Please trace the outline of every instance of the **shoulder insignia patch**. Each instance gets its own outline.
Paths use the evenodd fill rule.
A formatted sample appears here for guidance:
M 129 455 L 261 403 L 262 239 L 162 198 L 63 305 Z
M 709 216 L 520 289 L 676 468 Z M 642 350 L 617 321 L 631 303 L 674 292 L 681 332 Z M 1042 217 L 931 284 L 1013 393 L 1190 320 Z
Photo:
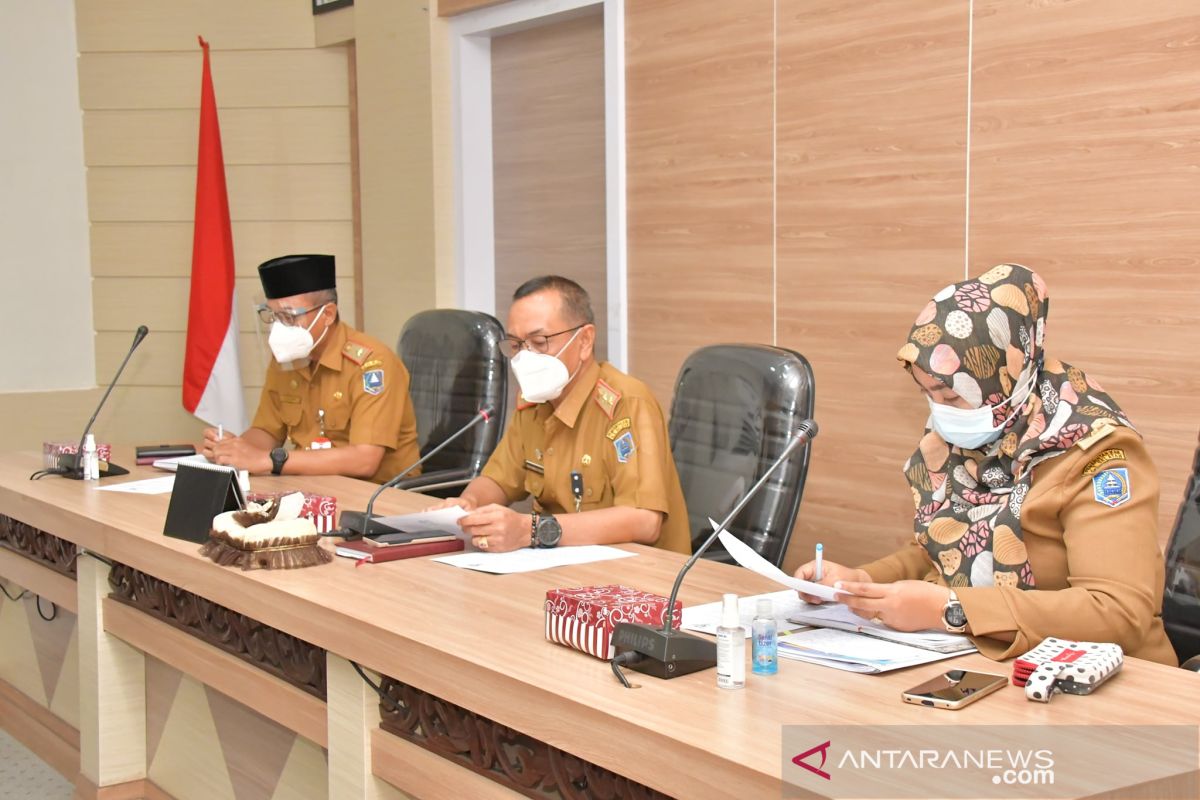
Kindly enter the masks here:
M 616 422 L 610 426 L 606 433 L 606 437 L 610 440 L 615 440 L 618 435 L 623 431 L 631 427 L 631 419 L 627 417 Z
M 349 340 L 343 348 L 343 356 L 358 365 L 362 366 L 364 362 L 371 353 L 373 349 L 366 345 L 358 343 Z
M 383 362 L 378 359 L 372 359 L 361 364 L 364 371 L 373 367 L 383 367 Z
M 1127 468 L 1115 468 L 1099 472 L 1092 477 L 1093 482 L 1094 500 L 1113 509 L 1129 501 L 1131 497 L 1131 488 Z
M 1090 476 L 1096 473 L 1105 464 L 1112 461 L 1121 460 L 1126 460 L 1126 454 L 1122 449 L 1116 448 L 1110 448 L 1102 452 L 1088 463 L 1082 470 L 1082 476 Z
M 594 398 L 597 404 L 610 420 L 614 417 L 616 405 L 623 395 L 619 392 L 602 380 L 597 380 L 594 394 Z
M 614 440 L 617 459 L 620 463 L 626 463 L 636 450 L 633 438 L 632 431 L 627 431 Z
M 373 369 L 363 373 L 363 387 L 365 392 L 372 395 L 378 395 L 382 393 L 384 389 L 384 371 L 380 369 Z
M 1100 441 L 1116 430 L 1118 424 L 1112 420 L 1105 418 L 1101 418 L 1096 420 L 1090 433 L 1074 444 L 1081 449 L 1086 451 L 1094 444 Z

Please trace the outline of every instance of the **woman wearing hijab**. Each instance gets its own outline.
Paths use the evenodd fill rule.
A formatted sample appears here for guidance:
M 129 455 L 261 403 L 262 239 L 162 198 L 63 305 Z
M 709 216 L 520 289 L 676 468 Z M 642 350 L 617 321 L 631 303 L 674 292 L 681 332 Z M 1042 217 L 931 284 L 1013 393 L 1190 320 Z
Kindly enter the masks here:
M 1165 567 L 1157 541 L 1158 480 L 1143 441 L 1116 403 L 1090 376 L 1043 353 L 1048 297 L 1039 275 L 1020 265 L 1003 264 L 974 279 L 944 287 L 920 313 L 898 357 L 929 402 L 928 429 L 904 468 L 914 501 L 914 541 L 894 553 L 856 569 L 825 562 L 822 583 L 839 583 L 854 596 L 842 599 L 856 613 L 904 631 L 934 628 L 968 633 L 982 653 L 997 660 L 1019 655 L 1049 637 L 1119 644 L 1128 655 L 1175 665 L 1177 660 L 1160 620 Z M 808 563 L 796 575 L 811 579 L 815 565 Z

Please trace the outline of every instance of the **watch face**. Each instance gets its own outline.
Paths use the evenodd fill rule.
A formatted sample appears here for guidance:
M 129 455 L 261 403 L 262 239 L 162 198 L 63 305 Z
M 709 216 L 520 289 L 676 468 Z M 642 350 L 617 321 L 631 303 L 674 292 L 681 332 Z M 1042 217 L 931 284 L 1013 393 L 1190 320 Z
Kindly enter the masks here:
M 966 616 L 960 604 L 952 604 L 947 607 L 944 614 L 944 619 L 948 626 L 957 628 L 965 626 L 966 622 Z
M 539 547 L 553 547 L 557 545 L 561 537 L 561 526 L 557 520 L 553 516 L 543 515 L 538 522 L 536 536 Z

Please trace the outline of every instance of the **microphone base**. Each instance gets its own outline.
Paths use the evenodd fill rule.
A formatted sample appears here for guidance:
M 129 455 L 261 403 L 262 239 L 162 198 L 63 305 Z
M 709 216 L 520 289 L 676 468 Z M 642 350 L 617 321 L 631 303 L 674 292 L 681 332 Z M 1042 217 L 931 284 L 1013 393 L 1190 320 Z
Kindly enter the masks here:
M 715 641 L 675 630 L 668 631 L 642 624 L 630 623 L 618 623 L 615 627 L 612 640 L 618 655 L 630 651 L 638 653 L 642 658 L 626 664 L 627 668 L 645 674 L 664 679 L 669 679 L 715 667 L 717 662 Z
M 346 539 L 358 538 L 363 535 L 363 524 L 365 515 L 365 511 L 341 511 L 339 522 L 340 529 L 344 531 Z M 399 533 L 403 532 L 398 529 L 380 522 L 378 516 L 373 514 L 365 535 L 372 538 L 384 534 Z
M 78 480 L 83 480 L 82 471 L 77 467 L 77 454 L 59 454 L 58 465 L 52 473 L 69 479 Z M 100 462 L 99 478 L 120 476 L 129 474 L 129 470 L 110 462 Z

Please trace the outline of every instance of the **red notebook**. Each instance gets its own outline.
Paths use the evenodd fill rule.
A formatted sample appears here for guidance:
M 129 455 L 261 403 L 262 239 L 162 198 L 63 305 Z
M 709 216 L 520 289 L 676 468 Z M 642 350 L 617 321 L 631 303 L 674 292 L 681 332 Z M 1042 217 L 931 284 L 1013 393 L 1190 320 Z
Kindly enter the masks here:
M 461 539 L 451 536 L 433 536 L 402 543 L 390 544 L 381 544 L 367 539 L 343 542 L 336 546 L 336 555 L 357 559 L 356 567 L 365 563 L 376 563 L 423 556 L 455 552 L 464 550 L 464 543 Z

